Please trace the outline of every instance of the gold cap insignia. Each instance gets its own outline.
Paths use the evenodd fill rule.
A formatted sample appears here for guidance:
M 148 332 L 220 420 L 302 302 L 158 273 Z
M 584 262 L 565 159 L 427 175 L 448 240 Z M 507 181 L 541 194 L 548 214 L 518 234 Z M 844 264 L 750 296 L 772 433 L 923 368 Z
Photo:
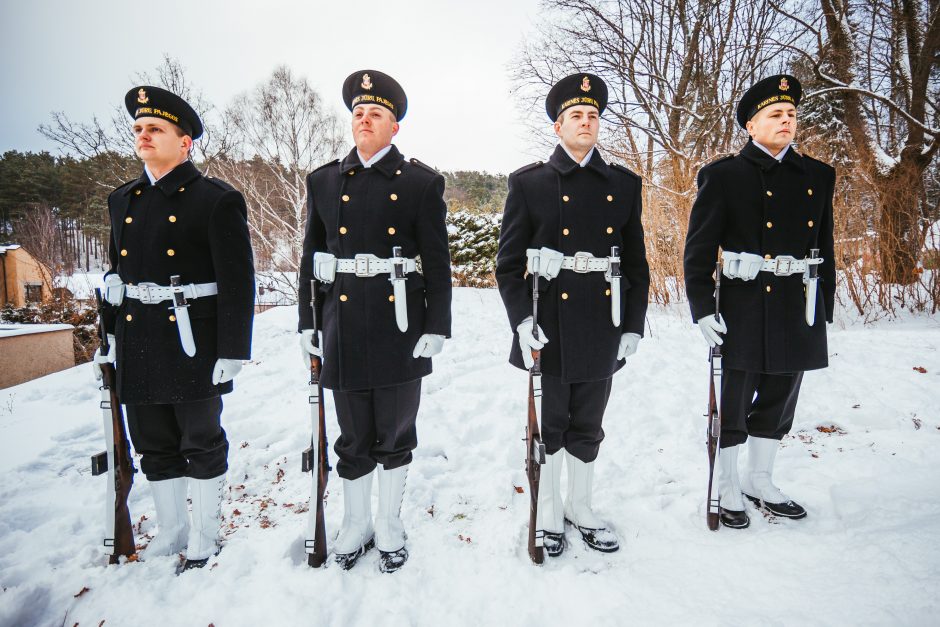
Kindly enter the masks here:
M 150 101 L 145 91 L 143 88 L 139 88 L 137 102 L 141 104 L 146 104 Z
M 367 73 L 363 75 L 361 86 L 364 90 L 371 90 L 373 86 L 370 75 Z
M 582 81 L 580 88 L 583 92 L 588 92 L 592 89 L 591 88 L 589 77 L 585 76 Z
M 787 91 L 789 90 L 789 86 L 787 78 L 783 77 L 780 81 L 779 86 L 779 90 L 783 91 Z

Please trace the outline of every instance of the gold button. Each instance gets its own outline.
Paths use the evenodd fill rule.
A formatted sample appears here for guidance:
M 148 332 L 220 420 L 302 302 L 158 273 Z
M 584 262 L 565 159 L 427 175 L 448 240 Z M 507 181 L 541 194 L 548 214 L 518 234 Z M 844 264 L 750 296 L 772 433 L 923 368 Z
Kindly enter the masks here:
M 180 192 L 184 192 L 185 191 L 185 187 L 181 187 L 177 190 Z
M 564 228 L 562 232 L 564 236 L 568 236 L 570 232 L 568 228 Z
M 810 227 L 810 228 L 814 226 L 814 222 L 811 220 L 809 221 L 808 222 L 808 227 Z
M 769 254 L 765 254 L 764 257 L 765 260 L 767 260 L 771 259 L 771 255 Z
M 344 202 L 348 202 L 350 198 L 349 196 L 344 194 L 342 197 L 342 199 Z
M 562 198 L 564 202 L 568 202 L 569 200 L 569 196 L 565 195 Z
M 561 297 L 563 300 L 567 300 L 568 298 L 568 294 L 565 292 L 564 291 L 561 295 Z
M 177 219 L 175 215 L 171 215 L 168 217 L 168 221 L 172 223 L 174 223 L 178 220 Z
M 346 302 L 348 299 L 347 295 L 343 294 L 339 296 L 341 302 Z
M 128 252 L 126 249 L 122 249 L 120 252 L 120 255 L 123 256 L 127 256 Z
M 355 170 L 352 170 L 348 172 L 349 177 L 350 176 L 353 176 L 355 174 Z
M 339 229 L 339 233 L 341 234 L 345 234 L 347 233 L 347 229 L 345 226 L 341 226 Z
M 401 170 L 396 170 L 395 174 L 397 175 L 401 175 Z
M 388 299 L 390 303 L 395 301 L 395 299 L 394 295 L 389 295 Z
M 139 189 L 135 191 L 135 195 L 140 195 L 141 193 L 141 189 L 140 191 Z
M 606 296 L 610 296 L 611 295 L 611 291 L 609 288 L 605 290 L 605 294 Z
M 133 317 L 131 314 L 127 314 L 125 317 L 126 321 L 130 322 L 131 320 L 132 322 Z
M 771 223 L 769 220 L 766 224 L 766 227 L 769 229 L 773 227 L 772 221 Z
M 810 188 L 807 189 L 807 194 L 810 196 L 814 195 L 813 194 L 813 190 Z
M 607 197 L 607 201 L 609 202 L 613 201 L 613 197 L 612 195 L 608 195 Z
M 133 222 L 133 218 L 129 216 L 125 218 L 125 223 L 129 224 Z
M 170 315 L 169 317 L 169 321 L 171 322 L 175 322 L 176 320 L 176 316 L 174 315 Z
M 606 230 L 607 234 L 612 234 L 613 232 L 613 228 L 608 226 Z
M 396 229 L 393 227 L 389 227 L 388 229 L 388 233 L 389 235 L 393 235 L 396 233 Z
M 166 252 L 167 255 L 172 257 L 173 256 L 175 255 L 175 251 L 172 249 L 168 249 Z
M 396 201 L 398 198 L 397 194 L 393 193 L 391 195 L 390 193 L 390 198 L 392 201 Z
M 766 291 L 766 292 L 770 293 L 771 291 L 771 286 L 769 285 L 765 287 Z
M 768 191 L 767 189 L 766 194 L 768 197 L 772 197 L 773 195 L 773 194 L 769 189 Z

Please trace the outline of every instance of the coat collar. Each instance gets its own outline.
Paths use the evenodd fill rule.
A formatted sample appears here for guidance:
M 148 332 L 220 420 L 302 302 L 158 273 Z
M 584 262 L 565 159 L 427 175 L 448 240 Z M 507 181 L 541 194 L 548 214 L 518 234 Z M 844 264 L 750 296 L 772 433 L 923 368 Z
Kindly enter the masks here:
M 161 190 L 166 196 L 170 196 L 188 183 L 201 175 L 201 173 L 191 161 L 187 160 L 177 166 L 157 181 L 154 186 Z M 145 170 L 141 172 L 141 176 L 124 190 L 124 195 L 128 195 L 131 191 L 151 185 Z
M 399 169 L 404 161 L 404 158 L 395 145 L 392 146 L 388 153 L 377 162 L 370 167 L 379 171 L 388 178 L 392 178 Z M 357 149 L 354 146 L 340 164 L 342 174 L 346 174 L 351 171 L 356 171 L 364 169 L 358 155 Z
M 579 165 L 568 154 L 559 143 L 547 163 L 553 167 L 563 176 L 567 176 L 577 170 L 581 169 Z M 600 155 L 599 149 L 596 146 L 593 154 L 585 169 L 590 169 L 596 172 L 605 178 L 609 177 L 609 166 Z
M 789 148 L 781 161 L 779 162 L 754 144 L 750 139 L 740 152 L 742 157 L 760 167 L 762 171 L 769 171 L 778 165 L 785 164 L 792 166 L 801 171 L 805 171 L 804 159 L 795 149 L 792 145 Z

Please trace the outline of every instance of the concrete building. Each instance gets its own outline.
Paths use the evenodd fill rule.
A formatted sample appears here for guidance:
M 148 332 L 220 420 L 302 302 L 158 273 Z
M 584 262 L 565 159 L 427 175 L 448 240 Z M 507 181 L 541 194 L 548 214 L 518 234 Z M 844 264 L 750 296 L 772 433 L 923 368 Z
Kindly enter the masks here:
M 0 305 L 11 304 L 15 307 L 22 307 L 31 302 L 40 302 L 51 298 L 52 275 L 50 271 L 27 251 L 19 245 L 0 245 Z

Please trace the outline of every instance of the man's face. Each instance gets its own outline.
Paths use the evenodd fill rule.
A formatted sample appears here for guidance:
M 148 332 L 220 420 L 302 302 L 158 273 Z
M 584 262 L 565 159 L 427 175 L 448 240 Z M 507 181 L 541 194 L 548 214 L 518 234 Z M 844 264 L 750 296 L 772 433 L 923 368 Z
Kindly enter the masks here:
M 180 135 L 179 127 L 164 119 L 156 117 L 142 117 L 135 120 L 132 128 L 135 138 L 135 150 L 138 157 L 148 165 L 163 166 L 184 161 L 187 157 L 192 144 L 192 139 L 187 135 Z
M 352 132 L 355 145 L 360 153 L 367 156 L 373 155 L 380 150 L 391 143 L 392 138 L 397 134 L 399 127 L 394 115 L 386 108 L 379 105 L 369 104 L 363 104 L 355 106 L 352 113 Z
M 774 152 L 778 152 L 791 143 L 794 139 L 797 128 L 797 114 L 795 106 L 789 103 L 780 103 L 766 107 L 758 112 L 752 119 L 747 122 L 747 131 L 755 141 Z
M 596 144 L 599 127 L 599 114 L 598 109 L 590 105 L 577 105 L 564 111 L 559 119 L 554 125 L 554 129 L 557 135 L 569 150 L 587 153 Z

